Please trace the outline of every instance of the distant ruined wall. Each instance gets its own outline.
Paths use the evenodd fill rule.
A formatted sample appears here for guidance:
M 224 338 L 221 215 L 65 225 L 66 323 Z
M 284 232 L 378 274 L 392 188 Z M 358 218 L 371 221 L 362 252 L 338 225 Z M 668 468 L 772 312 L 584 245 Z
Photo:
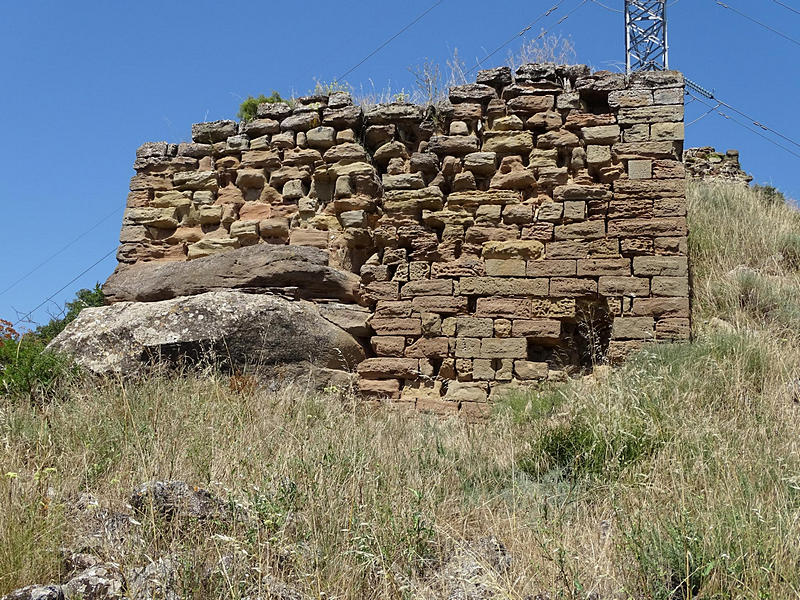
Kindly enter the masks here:
M 192 125 L 192 144 L 146 143 L 138 150 L 118 256 L 119 262 L 183 261 L 252 244 L 311 245 L 329 250 L 330 264 L 362 275 L 362 303 L 373 308 L 371 356 L 358 367 L 361 391 L 437 411 L 485 412 L 488 398 L 512 384 L 556 377 L 566 368 L 589 366 L 601 359 L 614 360 L 652 340 L 684 340 L 690 337 L 685 180 L 683 158 L 684 77 L 675 71 L 638 73 L 630 77 L 585 67 L 528 64 L 513 73 L 506 67 L 479 72 L 476 83 L 452 88 L 448 104 L 428 108 L 402 102 L 360 108 L 344 93 L 301 98 L 294 104 L 262 104 L 251 122 L 219 121 Z
M 739 150 L 729 150 L 724 154 L 718 152 L 712 147 L 687 148 L 684 153 L 684 162 L 688 178 L 713 182 L 736 183 L 747 186 L 754 178 L 740 167 Z

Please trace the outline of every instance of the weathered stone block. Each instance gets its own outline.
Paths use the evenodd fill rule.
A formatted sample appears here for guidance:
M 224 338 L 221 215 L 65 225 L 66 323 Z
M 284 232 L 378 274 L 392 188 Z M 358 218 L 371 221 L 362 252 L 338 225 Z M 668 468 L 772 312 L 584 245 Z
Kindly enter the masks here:
M 689 295 L 689 286 L 688 277 L 684 276 L 670 277 L 654 276 L 651 281 L 651 292 L 653 296 L 685 297 Z
M 525 360 L 514 360 L 514 373 L 517 378 L 524 380 L 542 380 L 547 379 L 549 370 L 548 368 L 548 364 L 543 362 L 533 362 Z
M 380 336 L 373 336 L 370 341 L 372 348 L 376 355 L 383 357 L 403 357 L 406 343 L 406 338 L 403 336 L 378 335 Z
M 642 179 L 651 179 L 653 176 L 653 160 L 629 160 L 627 166 L 629 178 L 633 180 Z
M 420 312 L 428 312 L 440 314 L 455 314 L 467 312 L 467 299 L 462 296 L 417 296 L 412 299 L 412 305 L 414 309 Z
M 464 295 L 485 296 L 546 296 L 548 291 L 548 284 L 547 279 L 476 277 L 462 277 L 460 281 L 460 294 Z
M 598 283 L 598 290 L 601 295 L 610 296 L 638 296 L 636 297 L 648 296 L 650 292 L 650 282 L 648 278 L 604 276 L 599 278 Z
M 612 327 L 612 339 L 617 340 L 623 340 L 627 339 L 636 340 L 648 340 L 654 338 L 654 319 L 651 317 L 626 317 L 622 318 L 615 318 Z
M 382 380 L 359 378 L 359 392 L 368 396 L 392 399 L 396 399 L 400 397 L 400 381 L 397 379 L 389 379 Z
M 369 324 L 376 333 L 380 335 L 396 336 L 400 335 L 411 336 L 419 336 L 422 334 L 421 327 L 421 318 L 371 318 Z
M 531 300 L 524 298 L 478 298 L 476 302 L 476 317 L 487 317 L 514 318 L 526 319 L 531 317 Z
M 688 297 L 680 298 L 635 298 L 633 302 L 633 316 L 653 316 L 659 318 L 668 317 L 689 318 L 690 312 L 690 305 Z
M 591 279 L 569 278 L 552 278 L 550 281 L 550 296 L 555 297 L 569 297 L 593 295 L 597 293 L 598 287 L 597 281 Z
M 512 327 L 512 336 L 529 338 L 539 342 L 556 342 L 560 339 L 561 331 L 561 322 L 554 319 L 514 319 Z
M 631 263 L 630 259 L 622 258 L 615 258 L 613 259 L 581 259 L 577 261 L 577 276 L 631 276 Z
M 457 317 L 456 330 L 457 337 L 472 337 L 479 338 L 492 336 L 493 332 L 493 321 L 489 318 L 461 317 Z
M 576 260 L 539 260 L 537 261 L 527 261 L 526 273 L 528 277 L 552 277 L 554 276 L 567 277 L 576 275 Z
M 411 298 L 417 296 L 430 296 L 453 295 L 453 281 L 445 279 L 434 279 L 432 280 L 419 280 L 411 281 L 403 285 L 401 289 L 401 298 Z
M 633 271 L 636 276 L 686 277 L 688 274 L 688 261 L 687 257 L 677 256 L 638 256 L 633 258 Z
M 481 338 L 480 358 L 525 358 L 527 355 L 527 340 L 520 338 L 510 338 L 506 339 L 490 338 Z
M 688 340 L 691 336 L 691 328 L 689 318 L 666 318 L 659 320 L 656 324 L 656 338 L 666 340 Z
M 526 277 L 526 261 L 522 259 L 486 259 L 485 266 L 487 275 L 491 277 Z
M 420 362 L 418 359 L 404 358 L 367 358 L 358 365 L 357 370 L 361 377 L 367 379 L 416 379 L 420 374 Z

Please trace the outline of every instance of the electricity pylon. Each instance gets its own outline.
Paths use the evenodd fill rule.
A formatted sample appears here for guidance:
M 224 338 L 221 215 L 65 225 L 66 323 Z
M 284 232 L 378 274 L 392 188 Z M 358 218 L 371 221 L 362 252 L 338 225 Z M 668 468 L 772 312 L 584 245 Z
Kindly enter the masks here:
M 666 0 L 625 0 L 626 52 L 626 65 L 628 75 L 634 71 L 663 70 L 669 68 L 668 58 Z

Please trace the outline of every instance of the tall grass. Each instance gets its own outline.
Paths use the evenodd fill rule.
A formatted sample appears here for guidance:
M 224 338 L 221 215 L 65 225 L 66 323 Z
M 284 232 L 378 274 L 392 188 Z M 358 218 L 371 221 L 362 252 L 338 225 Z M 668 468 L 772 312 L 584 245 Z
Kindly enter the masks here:
M 615 598 L 800 598 L 800 443 L 800 334 L 796 326 L 798 274 L 784 241 L 800 231 L 797 213 L 786 206 L 765 204 L 758 194 L 734 186 L 698 184 L 689 187 L 696 338 L 694 343 L 653 346 L 606 376 L 576 380 L 505 398 L 487 423 L 477 424 L 359 406 L 347 398 L 313 395 L 300 388 L 239 393 L 227 378 L 214 373 L 153 376 L 139 381 L 71 382 L 68 399 L 33 406 L 22 397 L 4 397 L 0 408 L 0 594 L 24 584 L 53 582 L 64 575 L 58 548 L 71 543 L 82 524 L 72 509 L 80 493 L 91 492 L 111 509 L 123 511 L 132 488 L 149 479 L 182 479 L 247 507 L 251 520 L 173 525 L 145 519 L 124 556 L 112 544 L 95 550 L 135 566 L 160 555 L 179 561 L 182 593 L 187 597 L 240 598 L 253 591 L 252 564 L 316 598 L 415 598 L 410 581 L 426 585 L 459 542 L 491 534 L 504 542 L 514 558 L 510 570 L 493 581 L 501 599 L 548 593 L 550 598 L 587 598 L 592 593 Z

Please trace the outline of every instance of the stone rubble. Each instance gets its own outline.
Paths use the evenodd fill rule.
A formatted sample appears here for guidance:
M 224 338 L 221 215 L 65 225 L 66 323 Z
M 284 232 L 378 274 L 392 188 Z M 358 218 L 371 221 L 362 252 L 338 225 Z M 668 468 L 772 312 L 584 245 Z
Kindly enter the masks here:
M 729 150 L 724 154 L 717 152 L 713 147 L 687 148 L 684 153 L 684 163 L 686 170 L 687 178 L 706 181 L 729 182 L 747 186 L 754 178 L 741 168 L 738 150 Z

